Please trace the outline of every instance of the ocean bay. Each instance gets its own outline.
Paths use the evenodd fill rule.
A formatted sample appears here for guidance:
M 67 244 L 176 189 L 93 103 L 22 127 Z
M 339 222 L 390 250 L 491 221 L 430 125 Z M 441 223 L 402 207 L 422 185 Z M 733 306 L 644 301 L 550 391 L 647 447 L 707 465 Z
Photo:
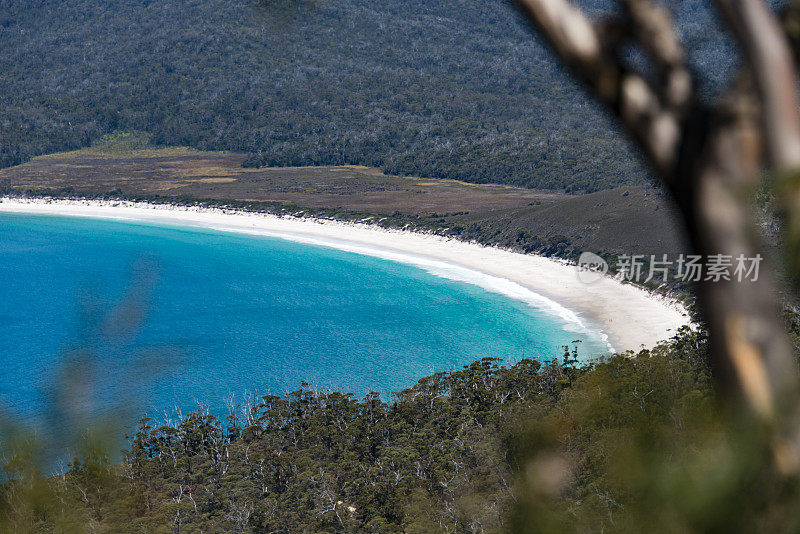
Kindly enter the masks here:
M 150 413 L 193 409 L 200 401 L 219 413 L 230 394 L 282 395 L 306 382 L 313 387 L 341 389 L 361 396 L 373 389 L 384 394 L 412 386 L 420 377 L 460 367 L 482 357 L 495 357 L 511 363 L 523 358 L 554 359 L 563 354 L 563 346 L 579 339 L 581 356 L 597 355 L 608 349 L 603 340 L 590 332 L 577 332 L 560 317 L 473 285 L 433 275 L 417 267 L 373 257 L 277 239 L 193 228 L 167 227 L 141 223 L 65 217 L 0 214 L 0 285 L 4 371 L 0 380 L 0 402 L 15 412 L 33 414 L 43 409 L 58 368 L 69 358 L 89 357 L 98 387 L 93 393 L 94 409 L 105 409 L 123 400 Z

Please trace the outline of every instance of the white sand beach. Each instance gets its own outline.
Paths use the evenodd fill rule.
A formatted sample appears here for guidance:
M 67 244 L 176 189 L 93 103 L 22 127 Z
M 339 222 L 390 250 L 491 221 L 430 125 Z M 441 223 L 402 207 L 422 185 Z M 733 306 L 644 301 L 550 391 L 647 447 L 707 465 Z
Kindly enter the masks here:
M 690 322 L 687 311 L 679 302 L 655 295 L 631 284 L 626 284 L 607 276 L 587 284 L 579 279 L 577 266 L 535 255 L 528 255 L 432 235 L 396 230 L 388 230 L 372 225 L 305 218 L 289 217 L 221 209 L 127 202 L 108 201 L 1 198 L 0 212 L 10 212 L 139 221 L 168 226 L 200 227 L 223 231 L 269 236 L 388 259 L 418 266 L 434 274 L 479 285 L 485 289 L 510 296 L 559 316 L 579 329 L 588 329 L 604 334 L 614 351 L 649 348 L 673 335 L 676 330 Z

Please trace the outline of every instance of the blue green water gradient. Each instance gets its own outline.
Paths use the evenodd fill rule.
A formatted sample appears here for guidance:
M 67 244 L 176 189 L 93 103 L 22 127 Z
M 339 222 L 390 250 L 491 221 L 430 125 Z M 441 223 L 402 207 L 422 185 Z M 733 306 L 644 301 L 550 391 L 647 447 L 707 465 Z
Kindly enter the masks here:
M 298 388 L 303 380 L 313 386 L 343 389 L 362 395 L 371 390 L 387 393 L 412 386 L 417 379 L 432 373 L 457 368 L 483 357 L 498 357 L 509 363 L 523 358 L 554 359 L 563 353 L 562 346 L 580 338 L 580 354 L 586 358 L 609 350 L 599 335 L 576 329 L 562 318 L 470 284 L 435 276 L 417 267 L 372 257 L 275 239 L 192 228 L 176 228 L 137 223 L 78 218 L 0 213 L 0 404 L 19 414 L 35 414 L 53 393 L 51 387 L 65 361 L 79 361 L 96 385 L 87 397 L 99 403 L 133 399 L 145 410 L 191 409 L 197 399 L 218 408 L 229 393 L 283 394 Z

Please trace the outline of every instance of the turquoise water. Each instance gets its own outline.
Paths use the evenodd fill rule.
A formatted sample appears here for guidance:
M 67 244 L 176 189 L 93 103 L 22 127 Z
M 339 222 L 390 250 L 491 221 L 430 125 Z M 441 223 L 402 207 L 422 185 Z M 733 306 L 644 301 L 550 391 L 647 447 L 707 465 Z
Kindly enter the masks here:
M 506 297 L 467 284 L 434 276 L 419 268 L 371 257 L 275 239 L 218 232 L 79 218 L 0 214 L 0 350 L 2 354 L 0 404 L 19 414 L 37 415 L 55 394 L 54 384 L 70 382 L 61 370 L 72 369 L 92 383 L 91 391 L 81 391 L 80 399 L 96 411 L 123 403 L 129 408 L 153 412 L 193 409 L 196 399 L 219 411 L 229 393 L 283 394 L 298 388 L 303 380 L 312 386 L 344 389 L 362 395 L 371 390 L 387 393 L 409 387 L 428 374 L 460 367 L 482 357 L 496 357 L 511 362 L 524 358 L 554 359 L 563 352 L 562 346 L 580 338 L 583 357 L 605 352 L 607 346 L 594 335 L 566 330 L 563 320 Z

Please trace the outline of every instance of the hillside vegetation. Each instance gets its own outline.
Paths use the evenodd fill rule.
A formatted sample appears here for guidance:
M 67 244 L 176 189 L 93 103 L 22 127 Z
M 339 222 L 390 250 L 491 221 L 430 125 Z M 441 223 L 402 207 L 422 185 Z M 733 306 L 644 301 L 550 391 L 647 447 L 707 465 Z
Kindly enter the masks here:
M 385 173 L 585 192 L 648 181 L 628 143 L 560 69 L 504 0 L 451 1 L 445 0 L 327 0 L 323 2 L 284 0 L 136 0 L 0 1 L 0 167 L 19 164 L 37 155 L 88 146 L 106 134 L 125 129 L 149 132 L 155 145 L 184 145 L 203 150 L 230 150 L 248 153 L 247 166 L 365 165 L 382 169 Z M 697 68 L 729 62 L 729 56 L 719 46 L 705 7 L 695 1 L 676 6 L 687 37 L 701 54 L 694 60 Z
M 572 351 L 544 364 L 526 359 L 511 367 L 498 367 L 496 360 L 484 359 L 457 371 L 429 376 L 387 402 L 374 394 L 358 400 L 347 394 L 302 388 L 284 397 L 266 396 L 234 409 L 226 420 L 200 410 L 167 423 L 144 419 L 132 430 L 124 464 L 110 465 L 101 442 L 86 439 L 67 473 L 48 479 L 35 472 L 31 442 L 19 441 L 14 449 L 6 447 L 5 472 L 10 480 L 0 487 L 0 528 L 16 532 L 410 532 L 750 532 L 795 531 L 798 527 L 798 489 L 793 482 L 781 485 L 759 466 L 767 451 L 756 429 L 747 429 L 740 415 L 728 420 L 717 406 L 711 391 L 703 335 L 682 331 L 668 346 L 576 367 Z

